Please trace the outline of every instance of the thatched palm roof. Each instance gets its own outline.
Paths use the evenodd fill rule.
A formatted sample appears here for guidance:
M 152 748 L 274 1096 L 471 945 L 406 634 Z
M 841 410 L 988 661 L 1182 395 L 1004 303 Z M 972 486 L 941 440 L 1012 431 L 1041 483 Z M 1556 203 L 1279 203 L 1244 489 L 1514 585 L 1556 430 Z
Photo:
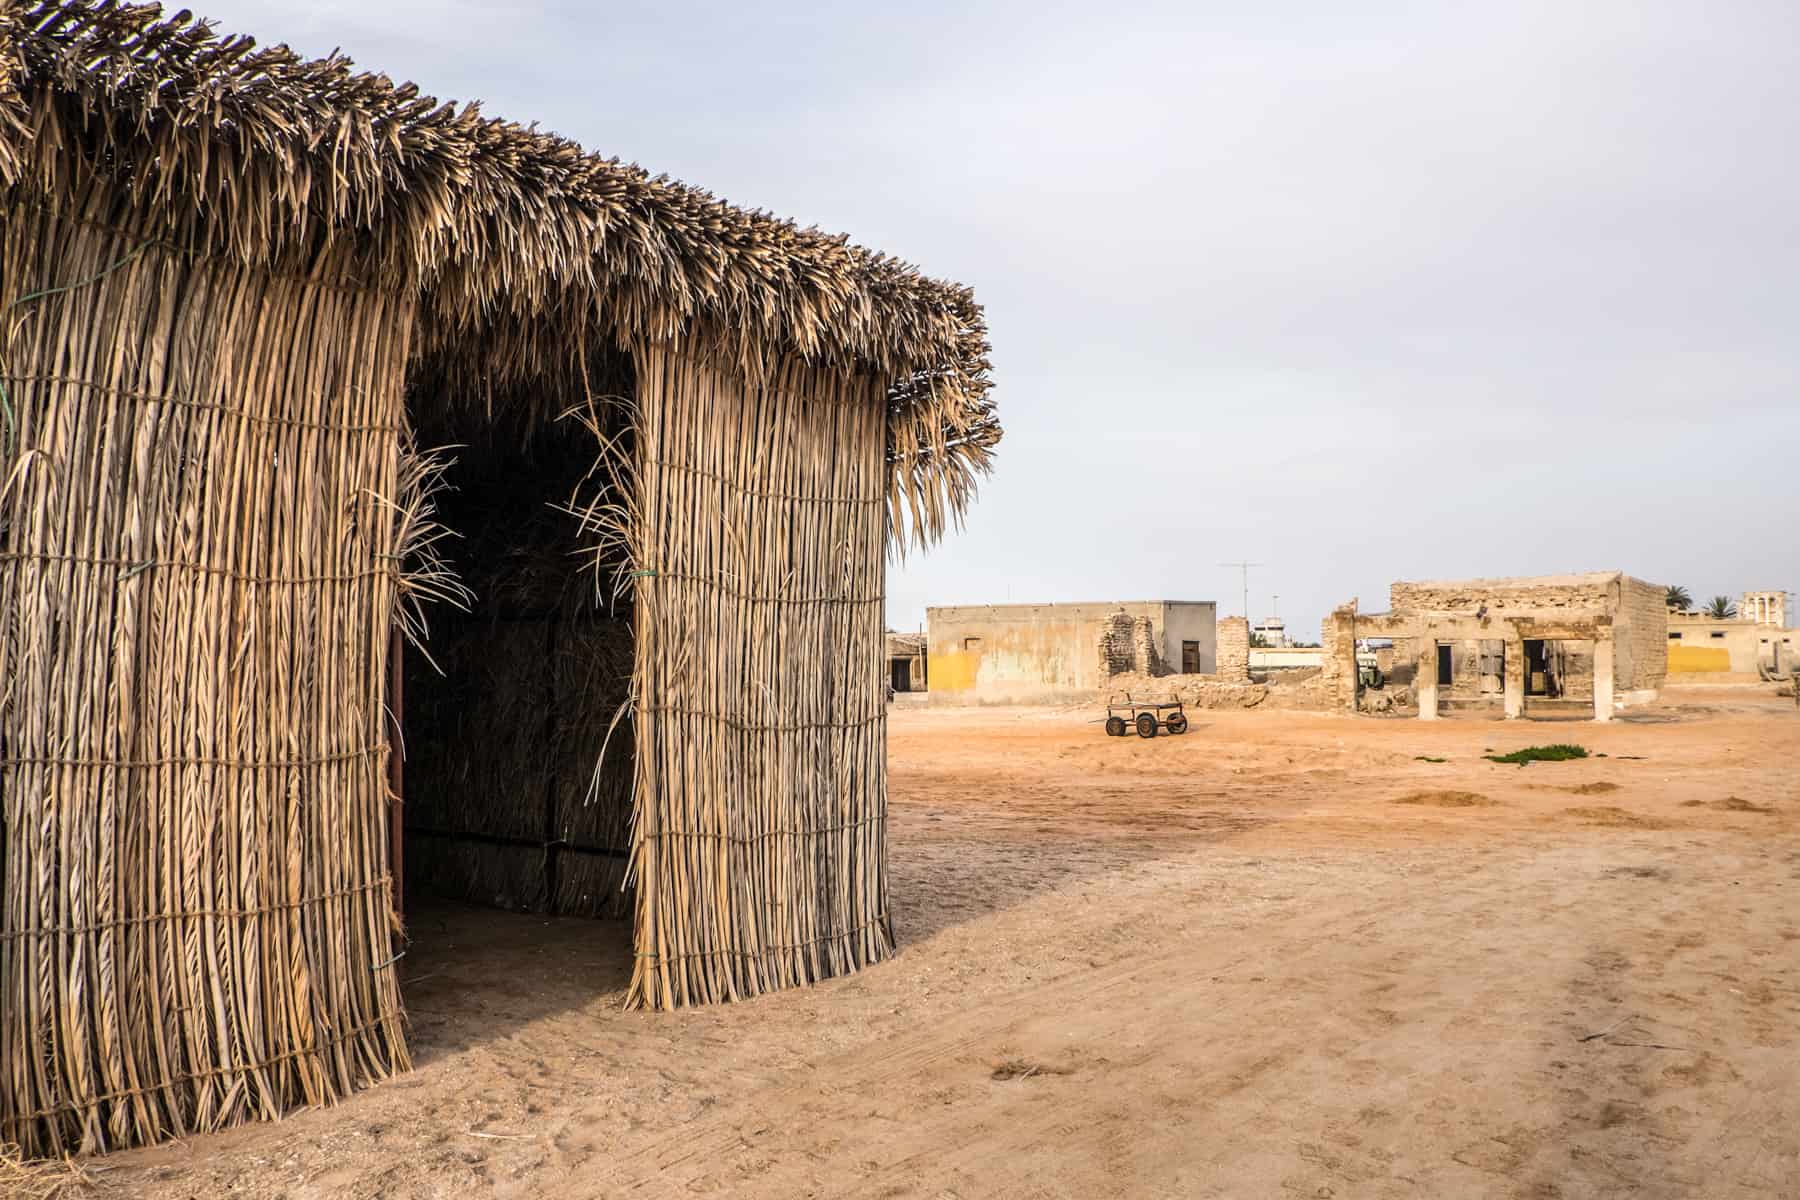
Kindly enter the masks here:
M 0 183 L 58 205 L 80 181 L 99 174 L 116 182 L 119 208 L 105 216 L 186 250 L 228 254 L 248 264 L 315 264 L 326 254 L 345 257 L 354 278 L 372 286 L 416 291 L 420 300 L 420 355 L 448 355 L 485 389 L 571 377 L 570 349 L 683 335 L 706 341 L 751 370 L 778 354 L 891 379 L 891 448 L 897 527 L 932 537 L 966 504 L 1000 434 L 990 397 L 984 316 L 967 288 L 926 278 L 909 264 L 764 213 L 730 206 L 706 192 L 588 152 L 569 140 L 422 95 L 415 85 L 353 70 L 349 58 L 304 59 L 286 47 L 258 48 L 251 37 L 225 36 L 185 12 L 164 20 L 160 8 L 67 0 L 25 6 L 0 0 Z

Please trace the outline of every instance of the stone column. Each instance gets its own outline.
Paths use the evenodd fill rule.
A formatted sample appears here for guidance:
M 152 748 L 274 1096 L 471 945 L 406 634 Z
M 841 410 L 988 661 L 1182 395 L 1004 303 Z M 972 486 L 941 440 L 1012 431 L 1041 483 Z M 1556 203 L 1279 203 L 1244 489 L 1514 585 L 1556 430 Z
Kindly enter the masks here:
M 1328 702 L 1335 707 L 1352 712 L 1356 712 L 1356 669 L 1354 647 L 1355 602 L 1336 608 L 1321 624 L 1322 672 L 1327 684 Z
M 1503 714 L 1506 719 L 1519 719 L 1525 715 L 1525 704 L 1526 672 L 1522 640 L 1514 634 L 1504 641 Z
M 1241 617 L 1219 618 L 1216 624 L 1216 674 L 1219 679 L 1232 682 L 1250 682 L 1249 660 L 1250 652 L 1248 619 Z
M 1595 641 L 1593 645 L 1593 673 L 1594 720 L 1602 722 L 1612 721 L 1613 717 L 1614 673 L 1614 643 L 1610 636 Z
M 1419 637 L 1416 642 L 1419 648 L 1415 672 L 1415 686 L 1418 698 L 1419 720 L 1434 720 L 1438 718 L 1438 668 L 1437 639 L 1430 637 Z

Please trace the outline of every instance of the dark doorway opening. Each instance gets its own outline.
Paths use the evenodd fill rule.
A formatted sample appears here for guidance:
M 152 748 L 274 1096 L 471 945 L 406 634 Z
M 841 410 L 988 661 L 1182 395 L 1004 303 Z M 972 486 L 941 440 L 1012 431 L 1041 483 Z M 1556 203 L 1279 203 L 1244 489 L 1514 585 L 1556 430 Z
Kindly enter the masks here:
M 911 691 L 911 660 L 906 658 L 892 658 L 890 662 L 890 681 L 892 689 L 898 693 Z
M 1524 665 L 1526 684 L 1525 693 L 1527 697 L 1559 698 L 1562 690 L 1552 642 L 1536 639 L 1528 639 L 1523 642 Z
M 1453 648 L 1449 643 L 1440 643 L 1436 645 L 1437 668 L 1437 685 L 1441 688 L 1449 688 L 1454 683 Z
M 528 411 L 514 416 L 448 410 L 419 414 L 421 447 L 445 446 L 435 519 L 451 532 L 436 549 L 471 594 L 466 613 L 442 604 L 429 608 L 426 647 L 406 653 L 404 684 L 405 797 L 403 831 L 408 910 L 423 898 L 460 901 L 514 911 L 623 918 L 632 908 L 627 879 L 634 756 L 632 725 L 626 713 L 634 658 L 631 603 L 610 594 L 613 563 L 593 558 L 593 535 L 570 510 L 599 492 L 600 441 L 581 420 Z M 626 437 L 623 405 L 589 411 L 606 436 Z

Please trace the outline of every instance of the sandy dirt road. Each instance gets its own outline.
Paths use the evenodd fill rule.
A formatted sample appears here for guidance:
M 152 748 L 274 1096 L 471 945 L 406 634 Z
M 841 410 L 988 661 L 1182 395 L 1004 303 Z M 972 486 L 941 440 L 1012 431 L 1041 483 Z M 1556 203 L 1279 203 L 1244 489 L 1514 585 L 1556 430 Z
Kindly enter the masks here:
M 629 955 L 623 926 L 446 908 L 415 913 L 408 989 L 418 1070 L 332 1109 L 100 1161 L 105 1193 L 159 1197 L 1200 1197 L 1775 1197 L 1800 1193 L 1800 713 L 1755 689 L 1705 689 L 1616 724 L 1376 721 L 1296 713 L 1200 713 L 1185 738 L 1106 739 L 1084 711 L 896 709 L 892 723 L 892 858 L 900 956 L 857 977 L 735 1006 L 668 1015 L 621 1011 Z M 1482 752 L 1566 739 L 1608 757 L 1519 768 L 1483 762 Z

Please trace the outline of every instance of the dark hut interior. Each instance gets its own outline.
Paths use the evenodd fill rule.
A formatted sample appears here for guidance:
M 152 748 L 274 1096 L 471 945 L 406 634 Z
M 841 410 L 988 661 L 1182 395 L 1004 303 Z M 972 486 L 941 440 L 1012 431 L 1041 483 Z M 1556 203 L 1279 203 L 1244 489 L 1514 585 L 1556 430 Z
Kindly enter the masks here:
M 582 417 L 590 412 L 610 437 L 627 437 L 620 384 L 629 385 L 628 365 L 611 371 L 616 392 L 560 419 L 498 422 L 456 406 L 422 406 L 418 439 L 442 461 L 433 517 L 447 532 L 439 557 L 460 578 L 462 606 L 441 605 L 431 614 L 422 646 L 406 648 L 399 711 L 403 750 L 403 861 L 409 909 L 420 898 L 454 899 L 522 912 L 625 917 L 632 773 L 632 723 L 620 718 L 629 699 L 633 660 L 631 596 L 609 586 L 621 559 L 585 547 L 578 509 L 607 486 L 596 474 L 596 438 Z

